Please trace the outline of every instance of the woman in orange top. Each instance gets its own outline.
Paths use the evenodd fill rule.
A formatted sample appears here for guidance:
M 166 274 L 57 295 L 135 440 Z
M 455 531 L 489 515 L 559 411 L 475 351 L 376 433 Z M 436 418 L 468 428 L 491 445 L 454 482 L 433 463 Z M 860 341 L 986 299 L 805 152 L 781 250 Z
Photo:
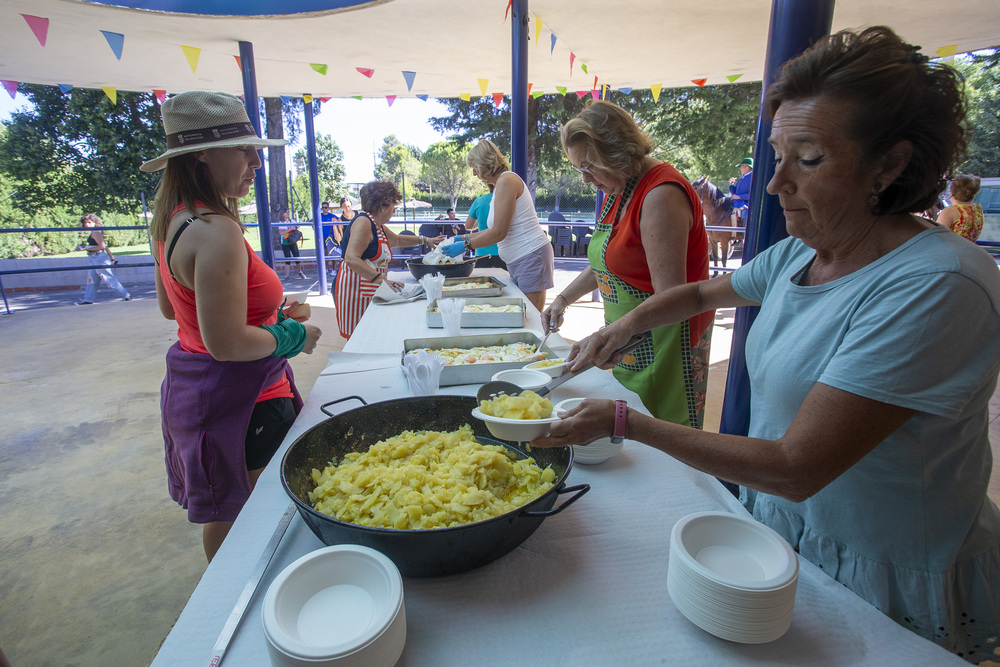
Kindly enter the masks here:
M 951 185 L 950 201 L 954 204 L 944 209 L 937 218 L 937 222 L 970 241 L 975 242 L 981 234 L 984 223 L 984 213 L 981 205 L 972 203 L 980 188 L 981 178 L 970 174 L 966 174 L 956 177 Z
M 238 199 L 248 193 L 261 162 L 256 148 L 285 145 L 286 141 L 260 139 L 256 134 L 238 97 L 226 94 L 196 91 L 176 95 L 165 102 L 161 109 L 168 149 L 163 155 L 140 166 L 143 171 L 165 170 L 157 190 L 155 212 L 149 232 L 157 270 L 155 274 L 158 304 L 164 317 L 178 321 L 178 340 L 167 353 L 167 373 L 160 392 L 170 497 L 187 509 L 190 522 L 203 524 L 203 549 L 211 562 L 266 464 L 277 450 L 302 404 L 286 359 L 300 352 L 311 353 L 321 333 L 317 327 L 291 319 L 293 303 L 284 313 L 282 285 L 275 271 L 262 262 L 246 241 L 237 211 Z

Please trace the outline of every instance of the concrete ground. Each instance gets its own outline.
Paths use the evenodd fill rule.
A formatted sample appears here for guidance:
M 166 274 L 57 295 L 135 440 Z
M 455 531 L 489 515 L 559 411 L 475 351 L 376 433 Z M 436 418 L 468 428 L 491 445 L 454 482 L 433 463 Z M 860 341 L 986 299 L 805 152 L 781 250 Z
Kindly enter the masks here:
M 135 299 L 127 303 L 110 300 L 87 306 L 72 306 L 80 292 L 21 293 L 9 296 L 14 313 L 0 316 L 0 389 L 4 418 L 0 425 L 0 546 L 4 566 L 0 595 L 0 646 L 15 667 L 118 666 L 146 665 L 151 661 L 206 567 L 199 526 L 188 524 L 185 512 L 166 495 L 158 399 L 166 349 L 176 340 L 175 325 L 160 316 L 151 288 L 129 286 Z M 342 348 L 331 297 L 312 294 L 313 321 L 325 331 L 315 354 L 294 357 L 292 364 L 300 389 L 306 394 L 325 365 L 328 351 Z M 706 426 L 718 430 L 734 312 L 721 310 L 716 316 Z M 601 303 L 582 302 L 572 307 L 562 334 L 574 341 L 604 324 Z M 561 260 L 551 298 L 583 267 Z M 306 288 L 316 279 L 286 281 L 287 289 Z M 990 497 L 1000 501 L 1000 482 L 995 474 Z M 1000 443 L 1000 421 L 993 420 L 994 443 Z M 1000 415 L 1000 400 L 994 399 L 993 415 Z M 112 299 L 105 287 L 98 299 Z

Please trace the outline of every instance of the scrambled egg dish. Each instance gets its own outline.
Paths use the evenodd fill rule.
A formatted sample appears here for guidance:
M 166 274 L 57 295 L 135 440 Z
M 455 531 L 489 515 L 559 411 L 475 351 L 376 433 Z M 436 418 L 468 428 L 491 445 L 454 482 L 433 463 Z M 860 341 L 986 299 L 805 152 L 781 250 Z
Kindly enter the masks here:
M 480 304 L 470 304 L 463 307 L 463 313 L 517 313 L 522 311 L 521 307 L 513 304 L 502 305 Z M 438 312 L 440 308 L 434 307 L 431 312 Z
M 480 411 L 484 414 L 497 417 L 511 419 L 544 419 L 550 417 L 553 410 L 553 405 L 551 401 L 530 390 L 525 390 L 521 394 L 514 396 L 503 394 L 499 395 L 494 398 L 480 401 Z
M 450 348 L 440 349 L 422 348 L 411 350 L 407 354 L 415 354 L 422 350 L 441 357 L 447 366 L 485 363 L 534 361 L 544 359 L 544 354 L 536 351 L 536 345 L 522 342 L 505 345 L 484 346 L 469 348 Z
M 541 470 L 531 458 L 518 460 L 503 446 L 478 444 L 469 425 L 452 432 L 409 431 L 376 443 L 366 453 L 348 453 L 339 465 L 329 465 L 321 472 L 315 469 L 311 473 L 316 487 L 308 496 L 315 509 L 339 520 L 365 526 L 401 529 L 431 529 L 463 525 L 499 516 L 531 502 L 553 486 L 556 476 L 551 467 Z
M 455 291 L 464 290 L 485 289 L 489 289 L 493 287 L 491 284 L 480 281 L 466 281 L 455 284 L 442 286 L 443 291 Z
M 564 360 L 560 359 L 548 359 L 546 360 L 540 361 L 529 365 L 528 368 L 544 368 L 556 366 L 564 363 Z

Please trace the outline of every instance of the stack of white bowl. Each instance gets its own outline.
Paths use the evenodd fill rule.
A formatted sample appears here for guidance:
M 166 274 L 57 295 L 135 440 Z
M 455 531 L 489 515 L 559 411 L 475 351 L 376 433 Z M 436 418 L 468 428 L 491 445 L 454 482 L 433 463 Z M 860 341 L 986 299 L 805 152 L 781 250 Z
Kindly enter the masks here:
M 586 445 L 573 445 L 574 455 L 574 462 L 587 465 L 596 465 L 608 460 L 622 451 L 624 447 L 624 442 L 612 443 L 610 437 L 604 437 L 596 440 Z M 578 406 L 585 398 L 572 398 L 559 402 L 555 407 L 555 412 L 568 411 Z
M 269 586 L 263 602 L 262 620 L 272 664 L 279 667 L 382 667 L 395 664 L 403 650 L 406 638 L 406 625 L 401 576 L 392 561 L 378 551 L 359 545 L 338 545 L 319 549 L 298 559 L 282 571 Z
M 790 626 L 795 598 L 798 570 L 797 556 L 785 540 L 771 529 L 749 518 L 722 512 L 701 512 L 686 516 L 677 522 L 672 530 L 668 571 L 668 591 L 677 609 L 697 626 L 720 638 L 740 643 L 764 643 L 780 638 Z

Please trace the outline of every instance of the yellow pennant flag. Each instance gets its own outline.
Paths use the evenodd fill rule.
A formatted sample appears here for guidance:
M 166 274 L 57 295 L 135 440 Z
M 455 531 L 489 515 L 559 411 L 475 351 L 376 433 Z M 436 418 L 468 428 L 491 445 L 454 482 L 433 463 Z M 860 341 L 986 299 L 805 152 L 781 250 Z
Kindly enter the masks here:
M 181 45 L 180 47 L 182 50 L 193 73 L 195 73 L 197 68 L 201 50 L 200 48 L 196 47 Z
M 481 91 L 481 96 L 485 96 L 489 81 L 489 79 L 478 78 L 477 80 Z
M 535 34 L 536 48 L 538 47 L 540 33 L 542 29 L 543 25 L 540 19 L 536 15 L 535 19 L 536 35 Z
M 943 57 L 947 57 L 956 55 L 957 51 L 957 45 L 950 45 L 937 48 L 935 51 L 939 56 Z
M 471 95 L 467 93 L 463 94 L 459 96 L 462 101 L 469 102 L 471 98 Z
M 651 91 L 653 96 L 654 102 L 658 102 L 658 99 L 660 95 L 662 84 L 655 84 L 651 86 Z
M 311 95 L 305 94 L 307 95 L 303 95 L 303 99 L 306 104 L 311 103 L 314 99 L 312 95 Z
M 102 90 L 111 101 L 113 105 L 116 104 L 116 87 L 101 87 Z

